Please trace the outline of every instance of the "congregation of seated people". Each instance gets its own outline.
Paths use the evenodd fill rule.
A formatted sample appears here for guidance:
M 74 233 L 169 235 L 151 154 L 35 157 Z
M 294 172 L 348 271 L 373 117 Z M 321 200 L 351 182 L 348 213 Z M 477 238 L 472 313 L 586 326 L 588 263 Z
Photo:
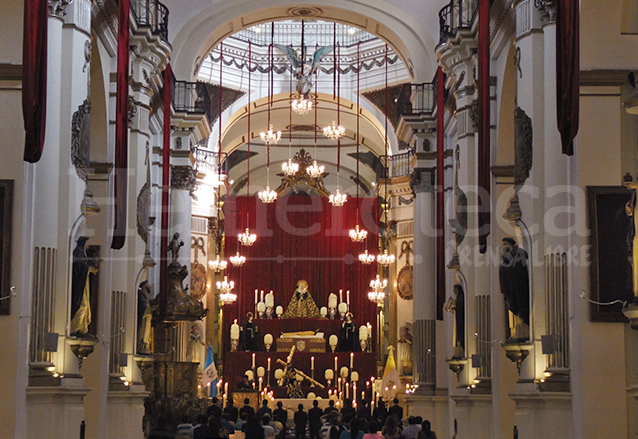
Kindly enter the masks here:
M 247 439 L 429 439 L 436 439 L 436 434 L 432 431 L 430 422 L 414 415 L 403 420 L 403 409 L 396 398 L 388 409 L 382 400 L 372 412 L 369 402 L 365 400 L 358 401 L 356 409 L 351 399 L 344 400 L 343 407 L 339 410 L 331 400 L 325 409 L 318 408 L 318 400 L 313 401 L 312 406 L 306 411 L 303 404 L 299 404 L 291 419 L 280 401 L 274 410 L 269 407 L 269 402 L 264 400 L 261 407 L 256 411 L 250 405 L 249 400 L 244 400 L 244 406 L 239 409 L 230 401 L 223 411 L 214 397 L 213 403 L 208 409 L 206 415 L 199 416 L 195 421 L 184 417 L 174 431 L 168 428 L 166 419 L 158 418 L 158 426 L 149 432 L 148 439 L 224 439 L 228 438 Z

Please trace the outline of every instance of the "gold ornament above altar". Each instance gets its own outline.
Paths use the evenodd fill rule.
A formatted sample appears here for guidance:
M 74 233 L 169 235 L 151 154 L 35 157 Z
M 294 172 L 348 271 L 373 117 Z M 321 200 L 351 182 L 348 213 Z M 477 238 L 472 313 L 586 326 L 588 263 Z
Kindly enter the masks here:
M 322 180 L 326 176 L 326 172 L 317 177 L 313 177 L 307 172 L 307 168 L 313 164 L 313 159 L 309 153 L 302 148 L 294 156 L 292 161 L 299 165 L 299 170 L 295 173 L 290 175 L 286 174 L 277 174 L 282 176 L 282 182 L 276 191 L 280 196 L 287 195 L 291 193 L 307 193 L 313 195 L 317 195 L 328 198 L 329 194 L 325 188 Z

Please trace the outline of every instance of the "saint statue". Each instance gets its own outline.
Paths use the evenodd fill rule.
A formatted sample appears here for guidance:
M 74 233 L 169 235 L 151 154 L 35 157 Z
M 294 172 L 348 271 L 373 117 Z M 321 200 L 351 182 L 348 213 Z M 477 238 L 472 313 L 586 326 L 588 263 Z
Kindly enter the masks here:
M 76 247 L 73 251 L 72 273 L 71 322 L 70 334 L 81 338 L 88 337 L 94 337 L 89 331 L 89 326 L 91 322 L 91 276 L 98 273 L 99 259 L 88 257 L 85 250 L 86 243 L 89 238 L 84 236 L 77 239 Z
M 400 357 L 402 368 L 402 375 L 412 375 L 412 353 L 413 337 L 410 333 L 410 329 L 407 325 L 402 327 L 403 333 L 398 341 L 400 344 L 401 350 Z
M 140 355 L 147 355 L 151 353 L 151 332 L 152 310 L 149 302 L 151 293 L 149 281 L 143 281 L 139 286 L 137 293 L 137 353 Z
M 320 318 L 320 312 L 310 294 L 307 281 L 301 280 L 297 282 L 297 287 L 285 312 L 282 316 L 282 318 Z
M 353 314 L 347 311 L 344 322 L 342 323 L 341 334 L 338 351 L 343 352 L 353 352 L 358 350 L 358 344 L 357 328 L 356 323 L 352 320 Z
M 244 323 L 241 328 L 241 336 L 242 346 L 244 351 L 259 351 L 259 333 L 258 328 L 253 321 L 253 313 L 249 312 L 246 314 L 247 319 Z
M 528 261 L 527 252 L 517 246 L 516 242 L 513 238 L 507 237 L 503 238 L 502 261 L 499 271 L 500 289 L 505 298 L 509 311 L 510 342 L 520 342 L 529 340 L 529 284 Z
M 206 346 L 202 340 L 202 336 L 198 329 L 198 325 L 192 325 L 187 346 L 187 356 L 186 354 L 187 361 L 195 362 L 199 363 L 201 361 L 200 356 L 200 346 Z
M 464 302 L 465 300 L 463 288 L 460 284 L 455 284 L 453 288 L 455 294 L 447 302 L 445 309 L 451 312 L 454 316 L 453 344 L 454 352 L 452 358 L 456 359 L 465 357 L 465 306 Z
M 179 240 L 180 235 L 179 233 L 175 233 L 172 239 L 169 244 L 168 249 L 168 250 L 171 254 L 171 263 L 173 264 L 178 263 L 178 254 L 181 247 L 184 246 L 184 242 Z

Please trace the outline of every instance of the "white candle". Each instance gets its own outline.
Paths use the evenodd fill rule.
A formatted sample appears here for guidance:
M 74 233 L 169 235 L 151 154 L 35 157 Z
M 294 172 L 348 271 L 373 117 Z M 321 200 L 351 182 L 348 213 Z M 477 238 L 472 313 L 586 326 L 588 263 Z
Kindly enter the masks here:
M 349 396 L 349 383 L 347 383 L 345 384 L 346 394 L 346 398 L 350 397 Z
M 337 371 L 338 373 L 337 369 L 338 365 L 337 367 L 337 360 L 338 360 L 336 356 L 335 356 L 334 360 L 334 364 L 335 376 L 337 376 Z
M 267 361 L 267 370 L 270 371 L 271 369 L 271 358 L 268 358 Z
M 228 393 L 228 383 L 227 381 L 224 385 L 224 394 L 225 394 L 224 396 L 225 398 Z
M 348 289 L 346 292 L 346 302 L 348 306 L 349 309 L 350 304 L 349 295 L 350 297 L 350 292 Z
M 264 290 L 261 290 L 260 295 L 260 301 L 263 302 L 264 300 Z
M 339 291 L 340 303 L 343 302 L 343 292 L 341 288 Z
M 252 355 L 252 367 L 254 370 L 255 366 L 255 358 L 256 354 L 254 352 Z
M 258 289 L 255 289 L 255 306 L 258 302 Z
M 315 359 L 313 355 L 311 358 L 311 370 L 314 370 L 314 361 Z
M 354 353 L 351 352 L 350 355 L 350 368 L 352 371 L 353 367 L 353 363 Z
M 262 377 L 259 377 L 259 389 L 258 389 L 261 393 L 262 389 L 262 385 L 263 379 Z

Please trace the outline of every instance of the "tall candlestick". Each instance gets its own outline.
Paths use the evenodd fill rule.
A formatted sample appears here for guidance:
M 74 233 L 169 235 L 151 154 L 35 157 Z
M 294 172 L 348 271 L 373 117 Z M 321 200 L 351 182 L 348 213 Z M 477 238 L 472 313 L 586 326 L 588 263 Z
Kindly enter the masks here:
M 353 363 L 354 353 L 351 352 L 350 355 L 350 368 L 352 371 L 353 367 Z
M 342 380 L 340 376 L 338 379 L 338 385 L 337 387 L 340 393 L 342 390 Z
M 224 395 L 225 397 L 228 393 L 228 382 L 224 383 L 224 394 L 226 395 Z
M 339 291 L 340 303 L 343 302 L 343 292 L 341 288 Z
M 337 369 L 338 365 L 337 364 L 338 359 L 335 355 L 334 362 L 335 377 L 336 375 L 337 377 L 337 371 L 338 373 Z
M 346 303 L 348 307 L 349 310 L 350 302 L 350 298 L 349 300 L 350 295 L 350 291 L 348 289 L 346 292 Z
M 255 366 L 255 359 L 256 355 L 254 352 L 252 355 L 252 367 L 254 370 Z
M 314 362 L 315 358 L 313 355 L 311 358 L 311 370 L 315 369 L 314 368 Z
M 258 289 L 255 289 L 255 305 L 257 305 L 258 301 Z
M 361 399 L 364 400 L 365 398 L 365 393 L 363 390 L 361 393 Z
M 267 370 L 270 371 L 271 369 L 271 358 L 268 358 L 267 361 Z
M 262 391 L 262 387 L 263 379 L 262 377 L 259 377 L 259 386 L 258 390 L 261 392 Z
M 345 388 L 346 398 L 350 397 L 349 396 L 349 383 L 345 383 Z
M 264 290 L 261 290 L 260 295 L 260 301 L 263 302 L 264 300 Z

